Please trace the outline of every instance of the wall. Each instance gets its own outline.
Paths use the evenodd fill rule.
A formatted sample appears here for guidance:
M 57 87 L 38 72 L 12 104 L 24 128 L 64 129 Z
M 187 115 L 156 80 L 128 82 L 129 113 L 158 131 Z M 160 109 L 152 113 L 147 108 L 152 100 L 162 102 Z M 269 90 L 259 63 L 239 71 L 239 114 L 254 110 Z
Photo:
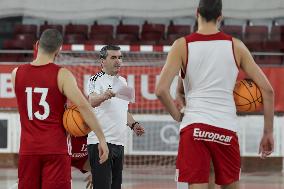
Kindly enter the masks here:
M 82 1 L 76 0 L 48 0 L 50 1 L 42 0 L 2 0 L 0 3 L 0 16 L 13 16 L 17 15 L 32 16 L 48 19 L 66 20 L 79 19 L 85 19 L 114 16 L 117 17 L 167 17 L 190 16 L 195 16 L 198 1 L 181 0 L 177 1 L 165 0 L 142 0 L 144 1 L 136 0 L 107 0 L 109 1 L 101 0 L 86 0 Z M 263 0 L 223 0 L 224 8 L 224 14 L 227 17 L 242 18 L 250 19 L 251 18 L 272 18 L 284 16 L 284 1 L 280 0 L 269 0 L 271 1 Z

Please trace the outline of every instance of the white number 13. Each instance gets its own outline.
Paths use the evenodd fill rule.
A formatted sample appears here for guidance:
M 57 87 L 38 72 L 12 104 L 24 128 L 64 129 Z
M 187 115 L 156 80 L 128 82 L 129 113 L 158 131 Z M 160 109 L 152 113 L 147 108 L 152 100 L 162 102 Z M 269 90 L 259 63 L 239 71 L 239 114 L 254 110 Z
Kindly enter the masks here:
M 29 120 L 33 120 L 33 115 L 37 118 L 37 119 L 42 120 L 46 119 L 49 115 L 50 113 L 50 109 L 49 105 L 46 101 L 47 94 L 48 92 L 48 88 L 39 88 L 35 87 L 33 91 L 32 87 L 27 87 L 25 91 L 27 94 L 27 108 Z M 41 97 L 39 104 L 41 106 L 43 106 L 44 110 L 43 114 L 40 114 L 39 111 L 38 111 L 33 114 L 33 95 L 32 94 L 35 93 L 40 93 L 42 94 Z

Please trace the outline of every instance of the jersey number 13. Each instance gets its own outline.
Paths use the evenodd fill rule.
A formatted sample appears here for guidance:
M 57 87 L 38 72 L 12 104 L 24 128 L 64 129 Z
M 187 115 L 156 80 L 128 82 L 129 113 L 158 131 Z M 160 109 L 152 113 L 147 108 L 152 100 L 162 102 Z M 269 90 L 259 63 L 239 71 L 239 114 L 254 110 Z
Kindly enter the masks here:
M 46 100 L 46 99 L 48 92 L 48 88 L 41 88 L 35 87 L 34 89 L 31 87 L 27 87 L 25 91 L 27 94 L 27 108 L 29 120 L 33 120 L 33 116 L 40 120 L 44 120 L 48 117 L 50 113 L 50 109 L 49 105 Z M 37 112 L 33 113 L 33 94 L 35 93 L 41 93 L 41 97 L 39 103 L 40 106 L 43 106 L 44 110 L 43 114 L 40 114 L 39 111 L 35 111 Z

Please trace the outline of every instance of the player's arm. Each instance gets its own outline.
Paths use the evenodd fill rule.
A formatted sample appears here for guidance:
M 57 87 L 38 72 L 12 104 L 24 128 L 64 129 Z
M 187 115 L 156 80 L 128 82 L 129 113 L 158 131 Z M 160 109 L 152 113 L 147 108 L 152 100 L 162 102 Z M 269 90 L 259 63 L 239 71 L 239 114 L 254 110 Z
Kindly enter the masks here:
M 135 132 L 137 136 L 140 136 L 144 134 L 145 133 L 144 129 L 140 123 L 136 121 L 135 120 L 132 115 L 131 113 L 127 112 L 127 125 Z
M 76 80 L 73 75 L 70 71 L 64 68 L 61 68 L 59 72 L 58 81 L 58 85 L 61 92 L 70 100 L 77 106 L 83 118 L 92 131 L 94 131 L 98 138 L 100 143 L 100 161 L 101 163 L 108 159 L 108 149 L 103 132 L 97 119 L 92 111 L 92 108 L 84 96 L 79 88 L 78 88 Z
M 11 79 L 14 90 L 15 88 L 15 82 L 16 74 L 18 67 L 17 67 L 15 68 L 14 68 L 11 74 Z
M 247 48 L 240 40 L 234 39 L 234 47 L 239 64 L 242 70 L 257 84 L 261 91 L 263 100 L 264 112 L 264 138 L 261 140 L 269 140 L 267 141 L 263 141 L 261 142 L 260 151 L 264 157 L 272 152 L 274 146 L 273 141 L 273 129 L 274 107 L 274 91 L 270 83 L 265 75 L 258 65 L 255 62 L 251 54 Z
M 96 92 L 91 92 L 93 93 L 89 94 L 88 98 L 89 102 L 90 103 L 92 107 L 96 107 L 100 105 L 103 102 L 115 96 L 115 92 L 114 94 L 111 90 L 106 90 L 105 92 L 101 94 L 97 94 Z
M 181 112 L 185 106 L 185 96 L 183 84 L 182 79 L 180 76 L 178 79 L 178 82 L 176 90 L 176 99 L 175 99 L 177 107 Z
M 161 72 L 159 81 L 158 82 L 155 92 L 157 96 L 162 103 L 173 118 L 173 119 L 177 121 L 181 121 L 182 117 L 182 115 L 176 106 L 173 99 L 170 94 L 170 87 L 175 76 L 177 76 L 179 71 L 182 69 L 185 55 L 186 55 L 186 43 L 184 38 L 179 38 L 181 39 L 176 40 L 172 46 L 170 51 L 168 54 L 166 62 Z

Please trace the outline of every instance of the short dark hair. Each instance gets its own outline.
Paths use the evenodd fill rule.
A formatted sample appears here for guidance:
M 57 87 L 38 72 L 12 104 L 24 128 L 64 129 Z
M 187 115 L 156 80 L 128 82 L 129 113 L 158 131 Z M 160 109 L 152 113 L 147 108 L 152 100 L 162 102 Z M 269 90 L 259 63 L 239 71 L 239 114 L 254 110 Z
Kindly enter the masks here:
M 216 21 L 218 17 L 222 15 L 222 0 L 200 0 L 199 4 L 198 9 L 199 14 L 208 22 L 212 21 Z
M 39 47 L 45 52 L 49 54 L 51 54 L 57 51 L 63 43 L 63 38 L 61 34 L 58 30 L 54 29 L 46 29 L 41 35 L 39 42 Z
M 107 45 L 103 47 L 100 51 L 100 59 L 106 59 L 108 55 L 107 52 L 109 50 L 118 50 L 122 49 L 118 46 L 114 45 Z

